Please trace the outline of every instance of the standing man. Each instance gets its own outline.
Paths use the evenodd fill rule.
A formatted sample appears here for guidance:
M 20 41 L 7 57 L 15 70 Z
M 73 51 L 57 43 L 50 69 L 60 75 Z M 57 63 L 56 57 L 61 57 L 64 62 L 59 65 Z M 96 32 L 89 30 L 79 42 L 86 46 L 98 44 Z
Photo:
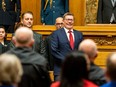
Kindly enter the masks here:
M 33 50 L 32 51 L 32 47 L 34 43 L 33 32 L 30 28 L 24 27 L 19 27 L 16 31 L 14 37 L 13 35 L 13 40 L 15 44 L 15 48 L 14 48 L 7 52 L 7 53 L 16 55 L 20 60 L 23 66 L 24 73 L 20 84 L 19 83 L 18 87 L 50 87 L 50 83 L 51 83 L 49 75 L 47 70 L 46 67 L 47 62 L 45 58 L 38 53 Z M 39 47 L 39 44 L 38 45 Z
M 50 45 L 51 41 L 51 35 L 47 36 L 49 37 L 46 37 L 44 41 L 45 41 L 46 53 L 46 57 L 48 61 L 48 70 L 53 71 L 54 63 L 53 56 L 52 58 L 51 51 L 51 43 Z M 55 24 L 56 28 L 56 30 L 63 28 L 63 18 L 61 17 L 57 17 L 59 18 L 56 18 Z
M 20 20 L 21 6 L 21 1 L 19 0 L 0 0 L 0 25 L 4 26 L 6 30 L 7 33 L 14 33 L 14 28 L 15 24 L 19 22 Z
M 98 6 L 97 19 L 97 23 L 109 24 L 112 23 L 110 24 L 115 24 L 116 22 L 116 0 L 99 0 Z
M 34 34 L 33 35 L 35 42 L 32 47 L 33 49 L 34 50 L 39 53 L 43 55 L 45 55 L 45 49 L 44 44 L 42 39 L 42 35 L 37 33 L 33 31 Z M 29 11 L 25 12 L 24 12 L 21 17 L 21 23 L 25 26 L 31 29 L 32 29 L 33 23 L 33 13 Z M 15 47 L 13 42 L 11 40 L 10 47 L 10 48 L 14 48 Z
M 56 18 L 58 17 L 62 17 L 64 14 L 65 13 L 69 11 L 69 0 L 41 0 L 41 22 L 46 25 L 54 25 L 55 23 Z
M 82 41 L 79 46 L 79 50 L 82 51 L 87 54 L 90 61 L 90 67 L 89 78 L 91 81 L 99 86 L 104 85 L 102 84 L 106 83 L 105 72 L 102 70 L 104 69 L 102 69 L 98 66 L 95 64 L 94 65 L 94 60 L 95 60 L 98 54 L 98 52 L 96 44 L 93 40 L 89 39 L 86 39 Z
M 82 33 L 73 29 L 74 19 L 74 18 L 73 14 L 69 13 L 65 13 L 63 17 L 63 22 L 64 28 L 59 29 L 52 33 L 51 38 L 51 53 L 54 59 L 54 72 L 55 80 L 59 80 L 58 79 L 60 73 L 60 69 L 62 62 L 67 54 L 72 51 L 76 49 L 78 49 L 78 47 L 80 43 L 83 39 L 83 37 Z

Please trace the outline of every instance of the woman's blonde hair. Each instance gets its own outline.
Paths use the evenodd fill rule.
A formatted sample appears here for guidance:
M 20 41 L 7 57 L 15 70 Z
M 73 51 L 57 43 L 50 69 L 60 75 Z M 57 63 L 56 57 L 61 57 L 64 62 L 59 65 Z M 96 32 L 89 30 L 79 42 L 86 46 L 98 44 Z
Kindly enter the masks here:
M 16 56 L 11 54 L 5 54 L 7 53 L 0 55 L 0 83 L 4 85 L 10 85 L 16 83 L 18 83 L 21 79 L 21 77 L 23 73 L 22 66 L 20 61 Z

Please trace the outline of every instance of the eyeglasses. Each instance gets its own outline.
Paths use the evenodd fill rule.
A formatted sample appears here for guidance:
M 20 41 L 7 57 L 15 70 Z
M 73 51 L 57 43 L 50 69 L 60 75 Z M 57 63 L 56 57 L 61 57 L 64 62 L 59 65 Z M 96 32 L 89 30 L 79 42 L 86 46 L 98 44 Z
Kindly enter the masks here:
M 63 25 L 63 23 L 56 23 L 56 25 Z
M 63 20 L 70 21 L 74 21 L 74 19 L 65 19 Z

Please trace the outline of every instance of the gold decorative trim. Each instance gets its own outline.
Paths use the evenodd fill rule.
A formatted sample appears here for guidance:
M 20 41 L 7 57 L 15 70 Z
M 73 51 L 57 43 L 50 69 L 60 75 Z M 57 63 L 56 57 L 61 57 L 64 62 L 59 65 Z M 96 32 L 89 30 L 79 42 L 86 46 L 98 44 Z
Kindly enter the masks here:
M 98 38 L 95 38 L 94 40 L 98 46 L 103 45 L 104 46 L 108 46 L 108 45 L 112 46 L 116 46 L 116 37 L 110 37 L 112 38 L 106 37 L 102 37 Z
M 85 15 L 86 13 L 85 20 L 85 24 L 95 24 L 96 22 L 97 10 L 98 4 L 98 0 L 86 0 L 86 11 Z

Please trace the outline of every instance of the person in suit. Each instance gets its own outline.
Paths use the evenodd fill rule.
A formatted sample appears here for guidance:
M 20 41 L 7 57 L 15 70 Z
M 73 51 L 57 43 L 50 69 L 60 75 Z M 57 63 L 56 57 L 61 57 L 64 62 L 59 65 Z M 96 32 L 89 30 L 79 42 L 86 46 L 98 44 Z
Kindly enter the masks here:
M 114 24 L 116 23 L 116 3 L 115 5 L 116 1 L 114 0 L 99 0 L 98 5 L 97 19 L 97 23 L 106 24 L 111 24 L 109 23 Z
M 69 13 L 65 13 L 63 16 L 63 22 L 64 28 L 59 29 L 53 32 L 51 36 L 51 53 L 54 59 L 54 76 L 56 81 L 59 76 L 60 70 L 60 69 L 62 62 L 65 58 L 66 55 L 70 52 L 76 49 L 78 49 L 78 47 L 80 43 L 83 39 L 83 36 L 81 32 L 73 29 L 74 19 L 74 18 L 73 14 Z
M 17 58 L 19 57 L 15 57 L 17 56 L 10 54 L 5 54 L 7 53 L 0 55 L 0 87 L 19 87 L 17 85 L 20 81 L 23 74 L 23 71 L 21 63 L 19 59 Z
M 108 55 L 110 56 L 107 57 L 106 64 L 106 76 L 108 81 L 105 85 L 104 83 L 102 86 L 99 87 L 116 87 L 116 73 L 115 75 L 116 71 L 116 52 L 114 52 Z
M 42 35 L 33 31 L 34 34 L 33 34 L 35 42 L 32 47 L 33 49 L 34 50 L 39 53 L 45 56 L 46 55 L 45 50 L 44 43 L 42 39 Z M 22 25 L 23 23 L 23 26 L 25 26 L 31 29 L 32 29 L 33 23 L 33 13 L 29 11 L 25 12 L 24 12 L 21 17 L 21 24 L 22 22 L 21 27 Z M 14 41 L 11 41 L 10 46 L 11 49 L 15 47 L 14 43 L 12 42 Z M 20 26 L 19 25 L 19 27 L 20 27 Z
M 54 25 L 55 23 L 56 18 L 58 17 L 62 17 L 64 13 L 68 12 L 69 10 L 69 0 L 41 0 L 41 22 L 46 25 Z
M 87 54 L 90 61 L 90 67 L 89 74 L 89 78 L 91 81 L 99 86 L 100 86 L 106 83 L 105 72 L 104 70 L 95 64 L 94 65 L 94 61 L 98 54 L 98 52 L 96 44 L 93 40 L 89 39 L 86 39 L 82 41 L 79 46 L 79 50 L 82 51 Z
M 53 58 L 51 54 L 51 43 L 50 45 L 51 41 L 51 35 L 50 35 L 46 37 L 44 41 L 45 41 L 46 53 L 46 57 L 48 61 L 48 70 L 53 71 L 54 62 Z M 55 26 L 56 26 L 56 30 L 59 29 L 63 28 L 63 18 L 62 17 L 58 17 L 57 19 L 56 17 Z
M 6 40 L 6 34 L 4 26 L 0 26 L 0 54 L 1 54 L 9 50 L 10 48 L 9 42 L 10 41 Z
M 0 0 L 0 25 L 4 26 L 6 30 L 7 33 L 14 33 L 14 28 L 15 24 L 19 22 L 20 21 L 21 7 L 21 0 Z
M 26 27 L 19 27 L 16 31 L 14 37 L 13 35 L 13 40 L 15 44 L 15 48 L 12 49 L 7 52 L 9 54 L 13 54 L 17 56 L 17 58 L 18 56 L 21 62 L 23 67 L 24 73 L 22 77 L 22 79 L 18 86 L 19 87 L 49 87 L 51 83 L 51 82 L 48 72 L 46 68 L 47 62 L 45 58 L 46 57 L 44 57 L 35 51 L 31 49 L 33 48 L 32 47 L 34 43 L 33 32 L 30 28 Z

